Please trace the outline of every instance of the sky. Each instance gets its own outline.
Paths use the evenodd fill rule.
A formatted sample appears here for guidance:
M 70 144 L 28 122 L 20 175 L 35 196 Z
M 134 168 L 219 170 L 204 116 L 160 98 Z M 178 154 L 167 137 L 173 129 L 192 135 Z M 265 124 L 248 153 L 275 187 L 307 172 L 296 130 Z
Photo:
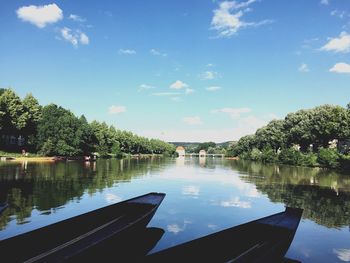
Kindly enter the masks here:
M 31 92 L 43 106 L 52 103 L 65 107 L 79 116 L 84 114 L 89 121 L 99 120 L 123 130 L 128 130 L 140 135 L 172 142 L 179 141 L 199 142 L 208 141 L 221 142 L 235 140 L 252 133 L 273 119 L 283 118 L 290 112 L 310 108 L 327 103 L 345 106 L 350 102 L 350 0 L 254 0 L 232 1 L 199 0 L 95 1 L 74 0 L 56 1 L 32 1 L 0 0 L 0 87 L 13 89 L 22 97 Z

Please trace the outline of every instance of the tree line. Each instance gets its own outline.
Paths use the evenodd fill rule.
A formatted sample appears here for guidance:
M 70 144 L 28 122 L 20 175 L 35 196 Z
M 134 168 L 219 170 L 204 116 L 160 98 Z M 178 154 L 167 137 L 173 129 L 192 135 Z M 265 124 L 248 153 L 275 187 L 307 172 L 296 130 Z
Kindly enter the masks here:
M 47 156 L 70 156 L 89 155 L 94 152 L 98 153 L 102 156 L 108 156 L 111 154 L 122 157 L 123 153 L 130 154 L 172 154 L 175 150 L 175 146 L 166 142 L 156 139 L 150 139 L 136 135 L 131 132 L 117 129 L 112 125 L 108 125 L 104 122 L 93 121 L 89 123 L 84 115 L 77 117 L 69 110 L 54 104 L 50 104 L 42 107 L 33 95 L 29 94 L 22 99 L 11 89 L 0 89 L 0 149 L 6 151 L 16 151 L 24 149 L 33 153 L 37 153 Z M 10 140 L 15 138 L 15 143 Z M 20 138 L 21 142 L 17 139 Z
M 319 166 L 324 167 L 350 169 L 350 104 L 345 108 L 340 106 L 327 104 L 310 109 L 304 109 L 293 113 L 289 113 L 284 119 L 277 120 L 273 120 L 263 127 L 257 130 L 255 134 L 242 137 L 237 143 L 231 146 L 228 150 L 229 155 L 234 156 L 238 156 L 243 159 L 247 159 L 272 163 L 275 162 L 294 165 L 313 166 Z

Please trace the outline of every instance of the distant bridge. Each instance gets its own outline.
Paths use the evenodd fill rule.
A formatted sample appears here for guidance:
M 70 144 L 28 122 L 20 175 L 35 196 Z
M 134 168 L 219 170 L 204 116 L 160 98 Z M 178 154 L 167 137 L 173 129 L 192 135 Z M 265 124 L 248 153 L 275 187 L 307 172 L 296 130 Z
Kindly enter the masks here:
M 190 157 L 209 157 L 216 158 L 214 157 L 224 158 L 225 154 L 212 154 L 204 153 L 206 154 L 192 153 L 188 153 L 184 155 L 181 156 Z

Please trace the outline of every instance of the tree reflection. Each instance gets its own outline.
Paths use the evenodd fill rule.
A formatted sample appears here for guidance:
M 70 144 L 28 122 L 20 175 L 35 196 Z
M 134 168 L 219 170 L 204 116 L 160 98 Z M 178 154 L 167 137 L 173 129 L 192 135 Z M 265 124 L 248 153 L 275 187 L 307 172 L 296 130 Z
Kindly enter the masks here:
M 255 184 L 257 189 L 261 192 L 267 195 L 272 202 L 279 202 L 283 203 L 287 206 L 302 208 L 304 209 L 303 217 L 310 219 L 319 224 L 328 227 L 334 228 L 346 226 L 350 225 L 350 178 L 348 176 L 322 169 L 276 165 L 267 165 L 246 161 L 236 161 L 225 163 L 241 173 L 241 177 L 244 181 Z
M 151 172 L 159 171 L 163 165 L 164 161 L 159 158 L 149 158 L 151 159 L 101 160 L 89 163 L 76 162 L 40 163 L 29 163 L 25 166 L 20 163 L 16 163 L 0 162 L 0 202 L 9 202 L 9 207 L 0 217 L 0 229 L 4 229 L 10 220 L 16 219 L 17 224 L 25 223 L 34 208 L 47 214 L 52 209 L 56 209 L 73 200 L 79 200 L 86 192 L 90 195 L 112 186 L 120 182 L 127 182 L 132 180 L 132 178 L 141 177 Z

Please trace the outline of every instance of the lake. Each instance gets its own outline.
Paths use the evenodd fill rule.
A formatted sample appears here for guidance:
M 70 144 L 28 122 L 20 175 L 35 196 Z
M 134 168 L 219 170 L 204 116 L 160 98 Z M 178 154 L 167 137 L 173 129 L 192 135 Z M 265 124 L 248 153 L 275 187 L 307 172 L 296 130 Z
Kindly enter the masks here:
M 246 161 L 215 158 L 179 158 L 170 159 L 156 158 L 151 159 L 101 160 L 92 163 L 76 162 L 32 163 L 0 162 L 0 202 L 8 201 L 10 206 L 0 218 L 0 240 L 85 212 L 149 192 L 163 192 L 167 195 L 149 225 L 164 229 L 165 233 L 152 251 L 157 251 L 205 235 L 275 213 L 284 211 L 285 205 L 304 209 L 303 217 L 295 236 L 286 256 L 304 262 L 350 262 L 350 175 L 344 175 L 331 171 L 320 169 L 275 165 L 266 165 Z

